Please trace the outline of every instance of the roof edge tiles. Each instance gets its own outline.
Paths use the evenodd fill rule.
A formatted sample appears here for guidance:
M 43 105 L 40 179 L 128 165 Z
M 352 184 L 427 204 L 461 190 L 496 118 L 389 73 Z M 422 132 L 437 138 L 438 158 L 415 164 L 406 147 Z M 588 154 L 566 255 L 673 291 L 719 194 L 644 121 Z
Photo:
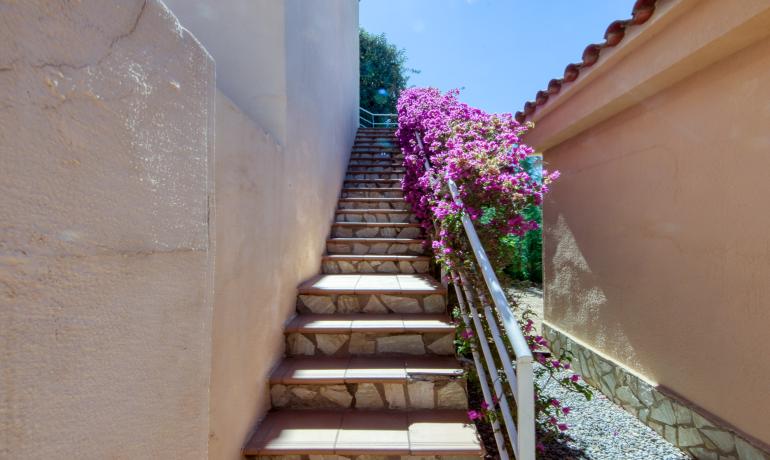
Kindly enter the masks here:
M 657 0 L 635 0 L 630 19 L 613 21 L 607 28 L 604 36 L 605 42 L 598 44 L 589 44 L 585 49 L 582 56 L 582 61 L 578 63 L 571 63 L 566 66 L 563 77 L 558 79 L 552 79 L 548 84 L 547 89 L 539 91 L 536 95 L 534 101 L 527 101 L 524 105 L 523 109 L 515 114 L 515 119 L 520 123 L 526 122 L 536 112 L 537 108 L 545 105 L 551 96 L 558 94 L 561 90 L 564 83 L 573 82 L 579 78 L 582 70 L 593 66 L 600 58 L 603 50 L 616 46 L 621 43 L 629 27 L 639 26 L 647 22 L 654 14 Z

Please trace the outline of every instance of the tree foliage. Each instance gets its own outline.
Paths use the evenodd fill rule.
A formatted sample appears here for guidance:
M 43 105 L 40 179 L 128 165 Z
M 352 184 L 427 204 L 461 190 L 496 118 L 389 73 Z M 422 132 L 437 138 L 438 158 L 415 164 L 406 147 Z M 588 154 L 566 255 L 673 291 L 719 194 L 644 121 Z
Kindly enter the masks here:
M 401 90 L 405 89 L 408 81 L 408 74 L 417 72 L 416 70 L 405 67 L 406 57 L 405 51 L 388 42 L 384 34 L 374 35 L 360 28 L 360 106 L 374 113 L 396 113 L 396 106 Z

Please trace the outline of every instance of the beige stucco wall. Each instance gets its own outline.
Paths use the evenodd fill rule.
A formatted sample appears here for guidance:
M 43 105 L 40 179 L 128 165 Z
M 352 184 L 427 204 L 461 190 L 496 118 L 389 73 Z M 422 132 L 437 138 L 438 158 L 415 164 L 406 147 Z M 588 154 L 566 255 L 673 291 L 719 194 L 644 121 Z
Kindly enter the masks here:
M 766 344 L 770 322 L 770 248 L 768 244 L 770 183 L 766 178 L 770 165 L 770 38 L 769 2 L 703 2 L 690 4 L 693 9 L 650 37 L 635 51 L 609 68 L 597 68 L 592 83 L 560 95 L 560 100 L 543 114 L 528 141 L 542 148 L 548 168 L 562 171 L 544 205 L 545 320 L 599 352 L 716 415 L 754 438 L 770 444 L 769 401 L 770 364 Z M 698 41 L 697 57 L 712 63 L 686 76 L 680 68 L 673 84 L 665 60 L 680 43 Z M 651 86 L 636 86 L 642 71 L 650 71 Z M 585 97 L 603 92 L 618 95 L 610 99 Z M 636 58 L 655 55 L 656 46 L 661 47 L 660 60 Z M 720 17 L 713 14 L 726 3 L 732 4 Z M 646 69 L 632 72 L 636 65 Z
M 245 104 L 227 97 L 223 87 L 217 98 L 216 141 L 217 251 L 211 394 L 210 459 L 237 459 L 248 436 L 269 407 L 267 376 L 283 355 L 283 325 L 295 312 L 297 284 L 318 272 L 356 128 L 358 97 L 358 6 L 356 1 L 315 2 L 285 2 L 285 38 L 278 37 L 277 41 L 287 43 L 282 59 L 286 61 L 286 137 L 282 142 L 247 111 Z M 217 77 L 220 84 L 229 75 L 218 67 Z M 258 65 L 269 66 L 272 58 L 261 56 Z M 250 83 L 259 87 L 259 79 Z
M 287 132 L 287 86 L 285 33 L 285 0 L 163 0 L 185 26 L 200 40 L 216 61 L 217 73 L 217 87 L 227 96 L 247 115 L 266 130 L 280 144 L 285 144 Z M 330 5 L 329 11 L 321 14 L 320 19 L 325 20 L 339 9 L 334 5 Z
M 209 258 L 213 256 L 208 224 L 213 140 L 214 66 L 209 56 L 157 0 L 57 2 L 41 1 L 3 2 L 0 6 L 0 290 L 0 458 L 106 459 L 111 458 L 206 458 L 207 448 L 213 275 Z

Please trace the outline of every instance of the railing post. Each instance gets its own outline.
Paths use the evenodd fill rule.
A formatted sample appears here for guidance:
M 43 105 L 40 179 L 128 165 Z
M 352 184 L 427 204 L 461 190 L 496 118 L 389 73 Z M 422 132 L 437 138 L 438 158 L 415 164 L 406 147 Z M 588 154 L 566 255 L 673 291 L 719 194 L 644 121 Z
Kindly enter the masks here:
M 517 417 L 519 421 L 519 442 L 517 456 L 518 460 L 535 460 L 536 437 L 534 421 L 535 419 L 535 413 L 534 400 L 535 396 L 534 383 L 533 362 L 531 356 L 517 359 L 517 391 L 518 395 L 517 402 Z M 521 420 L 532 420 L 533 422 L 522 426 Z

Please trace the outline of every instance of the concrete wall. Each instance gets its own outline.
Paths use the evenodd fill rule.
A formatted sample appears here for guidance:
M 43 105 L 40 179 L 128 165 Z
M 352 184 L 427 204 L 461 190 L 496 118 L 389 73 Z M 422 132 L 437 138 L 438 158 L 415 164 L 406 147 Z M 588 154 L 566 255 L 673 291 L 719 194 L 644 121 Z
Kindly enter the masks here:
M 206 458 L 207 452 L 213 273 L 209 223 L 213 138 L 214 66 L 209 56 L 157 0 L 57 2 L 41 1 L 3 2 L 0 11 L 0 302 L 2 380 L 0 384 L 0 458 L 104 459 L 109 458 Z
M 286 27 L 285 0 L 164 0 L 184 25 L 200 40 L 215 59 L 217 70 L 217 87 L 237 105 L 244 113 L 261 126 L 280 144 L 285 144 L 287 133 L 287 120 Z M 331 4 L 328 12 L 319 11 L 320 1 L 308 7 L 321 13 L 319 20 L 325 20 L 340 9 Z
M 768 385 L 770 374 L 767 346 L 770 258 L 767 172 L 770 168 L 770 77 L 770 2 L 726 2 L 704 1 L 700 2 L 666 2 L 647 33 L 641 28 L 627 45 L 633 50 L 615 49 L 587 75 L 588 80 L 565 90 L 536 117 L 537 126 L 527 141 L 544 150 L 546 166 L 562 173 L 547 199 L 544 210 L 545 320 L 585 345 L 702 408 L 761 443 L 770 443 Z
M 295 312 L 296 286 L 318 272 L 357 124 L 358 88 L 358 2 L 353 0 L 315 2 L 295 1 L 277 2 L 222 2 L 216 17 L 209 22 L 193 15 L 192 31 L 212 53 L 217 63 L 218 92 L 216 130 L 217 256 L 211 394 L 210 459 L 238 459 L 244 442 L 269 407 L 267 376 L 283 354 L 283 325 Z M 261 19 L 256 17 L 256 26 L 243 27 L 235 41 L 230 31 L 221 30 L 226 11 L 248 12 L 239 8 L 240 3 L 254 5 L 253 13 L 259 17 L 266 7 L 270 17 L 280 8 L 282 27 L 272 25 L 269 52 L 254 52 L 251 42 L 259 39 Z M 228 92 L 228 88 L 261 88 L 263 77 L 251 71 L 253 65 L 262 72 L 276 72 L 264 78 L 285 88 L 285 112 L 274 111 L 272 104 L 254 104 L 248 93 Z M 208 2 L 169 2 L 187 26 L 185 12 L 202 10 Z M 270 127 L 272 122 L 283 124 L 284 139 L 278 138 Z M 231 66 L 220 66 L 220 59 L 226 61 L 235 52 L 240 59 Z

